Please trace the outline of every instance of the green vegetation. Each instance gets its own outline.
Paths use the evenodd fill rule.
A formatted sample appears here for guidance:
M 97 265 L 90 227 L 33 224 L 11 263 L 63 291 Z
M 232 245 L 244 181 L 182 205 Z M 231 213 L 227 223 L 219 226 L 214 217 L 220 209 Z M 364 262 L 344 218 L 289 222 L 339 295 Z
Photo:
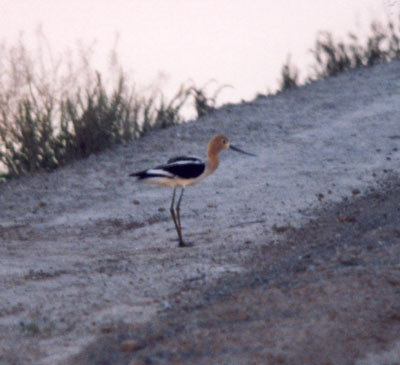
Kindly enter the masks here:
M 118 63 L 115 51 L 111 55 L 111 78 L 106 78 L 96 71 L 91 60 L 92 54 L 90 49 L 71 52 L 57 59 L 52 54 L 45 38 L 39 34 L 36 51 L 27 47 L 22 38 L 16 46 L 0 45 L 0 181 L 40 170 L 50 171 L 69 162 L 103 150 L 115 144 L 124 143 L 139 137 L 155 128 L 165 128 L 183 122 L 182 111 L 190 102 L 200 118 L 215 110 L 217 96 L 226 85 L 218 87 L 211 97 L 206 92 L 207 85 L 200 88 L 194 85 L 182 86 L 171 100 L 167 100 L 158 89 L 146 96 L 136 90 L 134 85 Z M 349 34 L 347 42 L 335 41 L 330 33 L 320 33 L 311 52 L 314 57 L 313 74 L 307 78 L 306 82 L 329 77 L 356 67 L 373 65 L 400 57 L 400 29 L 390 21 L 386 27 L 374 22 L 365 42 L 361 42 L 355 34 Z M 280 91 L 299 85 L 299 72 L 288 59 L 281 72 Z
M 146 97 L 136 91 L 128 76 L 119 66 L 114 52 L 111 73 L 114 77 L 107 80 L 91 66 L 91 50 L 78 51 L 74 58 L 72 53 L 56 60 L 48 47 L 45 37 L 39 35 L 38 48 L 34 52 L 26 46 L 22 39 L 14 48 L 3 44 L 0 49 L 0 171 L 6 169 L 6 173 L 0 176 L 0 180 L 42 170 L 50 171 L 69 162 L 103 150 L 115 144 L 123 143 L 139 137 L 155 128 L 165 128 L 183 122 L 182 109 L 191 101 L 200 117 L 211 111 L 215 103 L 216 94 L 211 100 L 207 97 L 205 91 L 195 86 L 182 86 L 171 100 L 166 100 L 162 93 L 156 90 Z
M 289 89 L 298 85 L 298 76 L 299 74 L 297 68 L 292 65 L 290 59 L 290 57 L 288 57 L 287 62 L 283 65 L 281 73 L 281 77 L 279 90 L 282 91 Z
M 204 116 L 215 110 L 216 106 L 217 98 L 220 93 L 224 88 L 231 87 L 230 85 L 225 85 L 219 86 L 212 96 L 207 96 L 206 91 L 207 87 L 209 83 L 208 83 L 200 88 L 196 87 L 195 85 L 190 88 L 190 90 L 194 98 L 195 104 L 195 108 L 197 113 L 197 117 L 199 118 Z
M 22 333 L 28 335 L 35 335 L 40 333 L 40 329 L 37 323 L 34 321 L 22 322 L 21 320 L 20 325 L 21 334 Z
M 395 26 L 391 20 L 386 27 L 376 22 L 372 23 L 369 34 L 363 44 L 355 34 L 351 33 L 348 36 L 348 40 L 344 42 L 340 41 L 335 41 L 330 33 L 326 32 L 319 33 L 314 47 L 311 51 L 316 62 L 313 66 L 314 74 L 308 77 L 306 82 L 311 82 L 315 80 L 333 76 L 353 68 L 364 66 L 372 66 L 384 62 L 400 58 L 400 25 L 397 30 Z M 282 67 L 280 85 L 280 92 L 294 86 L 299 86 L 297 69 L 292 66 L 289 59 L 286 64 Z

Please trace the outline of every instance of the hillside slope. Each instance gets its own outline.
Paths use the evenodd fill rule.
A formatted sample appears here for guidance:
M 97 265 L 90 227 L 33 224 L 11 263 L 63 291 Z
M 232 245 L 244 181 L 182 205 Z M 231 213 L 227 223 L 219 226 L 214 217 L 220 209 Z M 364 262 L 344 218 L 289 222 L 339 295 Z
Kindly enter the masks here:
M 51 173 L 22 178 L 0 186 L 0 360 L 21 363 L 57 364 L 78 352 L 102 334 L 114 333 L 119 326 L 138 326 L 155 321 L 169 311 L 202 295 L 201 288 L 208 288 L 220 280 L 232 277 L 241 278 L 265 264 L 254 258 L 272 256 L 277 262 L 293 259 L 293 252 L 303 254 L 288 246 L 281 234 L 309 224 L 310 218 L 319 218 L 317 209 L 356 196 L 364 196 L 381 187 L 377 182 L 389 179 L 396 182 L 400 168 L 400 61 L 370 68 L 360 69 L 274 96 L 257 98 L 254 102 L 225 106 L 206 118 L 165 130 L 153 132 L 129 145 L 118 147 Z M 158 164 L 177 154 L 187 153 L 204 156 L 208 140 L 219 132 L 228 135 L 233 144 L 257 154 L 256 158 L 224 151 L 218 171 L 199 185 L 187 190 L 182 206 L 183 235 L 195 245 L 185 249 L 177 248 L 176 235 L 169 213 L 171 190 L 134 183 L 128 176 L 130 172 Z

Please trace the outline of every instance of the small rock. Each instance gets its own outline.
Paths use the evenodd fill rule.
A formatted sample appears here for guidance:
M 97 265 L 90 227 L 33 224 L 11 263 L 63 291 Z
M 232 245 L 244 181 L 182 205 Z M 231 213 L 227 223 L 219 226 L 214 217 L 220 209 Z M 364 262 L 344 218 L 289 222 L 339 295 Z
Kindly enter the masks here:
M 128 365 L 144 365 L 146 364 L 143 360 L 139 359 L 132 359 L 129 363 Z
M 288 226 L 278 226 L 275 224 L 270 228 L 273 228 L 271 229 L 277 233 L 283 233 L 287 231 L 290 227 Z
M 138 341 L 134 340 L 129 340 L 122 342 L 120 346 L 120 350 L 124 352 L 132 352 L 137 351 L 145 347 L 146 346 L 142 343 Z
M 355 223 L 357 221 L 355 217 L 351 216 L 341 216 L 337 218 L 340 223 Z

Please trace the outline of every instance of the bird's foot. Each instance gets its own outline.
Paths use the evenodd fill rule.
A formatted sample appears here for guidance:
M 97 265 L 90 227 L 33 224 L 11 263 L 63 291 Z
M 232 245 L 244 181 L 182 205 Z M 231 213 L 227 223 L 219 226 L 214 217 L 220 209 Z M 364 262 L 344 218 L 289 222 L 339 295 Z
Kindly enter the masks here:
M 182 240 L 179 240 L 178 248 L 179 247 L 191 247 L 195 245 L 191 242 L 186 242 Z

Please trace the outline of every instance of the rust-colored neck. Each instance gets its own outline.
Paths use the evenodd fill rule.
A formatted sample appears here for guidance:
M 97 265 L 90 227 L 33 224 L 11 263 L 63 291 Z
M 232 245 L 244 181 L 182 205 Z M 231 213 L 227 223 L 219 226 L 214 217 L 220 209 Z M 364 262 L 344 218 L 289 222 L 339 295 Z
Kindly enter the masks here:
M 221 150 L 221 148 L 212 141 L 208 144 L 207 159 L 207 164 L 208 174 L 212 173 L 218 168 L 219 164 L 219 154 Z

